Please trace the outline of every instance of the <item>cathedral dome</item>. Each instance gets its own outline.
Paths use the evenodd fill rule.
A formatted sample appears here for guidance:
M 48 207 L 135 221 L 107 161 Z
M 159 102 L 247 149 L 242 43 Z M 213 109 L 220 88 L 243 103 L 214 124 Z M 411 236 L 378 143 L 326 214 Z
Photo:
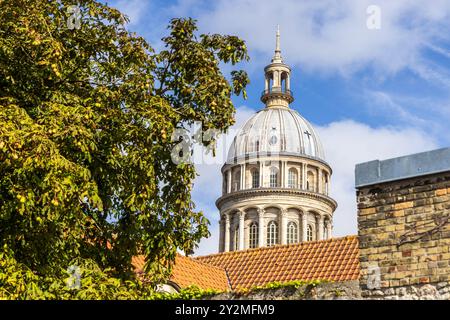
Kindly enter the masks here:
M 328 196 L 332 169 L 326 162 L 322 145 L 312 125 L 297 112 L 288 106 L 295 100 L 290 87 L 291 68 L 283 62 L 280 47 L 280 33 L 277 29 L 275 53 L 270 64 L 264 68 L 265 77 L 264 90 L 260 99 L 266 106 L 252 116 L 238 132 L 231 144 L 226 162 L 222 167 L 222 195 L 215 203 L 220 212 L 220 232 L 219 251 L 242 250 L 249 248 L 267 247 L 279 244 L 283 245 L 306 241 L 330 239 L 332 230 L 332 217 L 338 203 Z
M 311 124 L 296 111 L 288 108 L 280 107 L 267 107 L 258 112 L 246 122 L 244 126 L 240 129 L 233 141 L 228 154 L 228 162 L 232 162 L 239 158 L 247 156 L 252 157 L 270 154 L 277 154 L 296 155 L 316 159 L 321 161 L 325 161 L 324 151 L 319 138 Z

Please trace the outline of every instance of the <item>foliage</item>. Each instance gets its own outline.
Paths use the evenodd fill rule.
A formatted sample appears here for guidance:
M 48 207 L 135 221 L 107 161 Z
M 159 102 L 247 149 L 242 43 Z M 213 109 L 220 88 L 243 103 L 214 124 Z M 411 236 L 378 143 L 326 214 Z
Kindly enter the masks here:
M 171 152 L 176 142 L 170 139 L 174 130 L 185 127 L 194 121 L 202 121 L 204 129 L 226 130 L 232 124 L 235 110 L 230 95 L 244 93 L 249 79 L 244 71 L 233 71 L 229 83 L 218 67 L 221 62 L 235 64 L 248 58 L 244 42 L 237 37 L 221 35 L 196 35 L 196 22 L 191 19 L 175 19 L 170 22 L 168 36 L 163 39 L 166 48 L 156 53 L 143 38 L 129 32 L 125 26 L 127 19 L 118 11 L 94 0 L 0 0 L 0 245 L 8 248 L 8 274 L 16 280 L 18 288 L 13 290 L 9 281 L 5 290 L 16 297 L 29 298 L 40 296 L 38 288 L 56 288 L 46 283 L 32 288 L 35 277 L 57 279 L 65 277 L 65 268 L 75 261 L 89 261 L 99 267 L 95 274 L 113 275 L 125 279 L 132 277 L 131 257 L 141 252 L 147 257 L 146 269 L 155 283 L 167 278 L 178 249 L 188 252 L 193 250 L 201 238 L 208 235 L 208 222 L 201 212 L 196 211 L 190 195 L 196 168 L 191 164 L 177 164 L 171 161 Z M 68 28 L 67 20 L 71 18 L 70 5 L 78 5 L 81 11 L 80 29 Z M 122 284 L 108 282 L 106 278 L 91 278 L 110 288 L 122 288 Z M 93 297 L 87 288 L 84 294 L 75 297 Z M 54 285 L 62 290 L 61 281 Z
M 202 289 L 197 286 L 193 285 L 182 289 L 176 293 L 164 293 L 158 292 L 151 295 L 150 300 L 183 300 L 202 299 L 206 297 L 223 293 L 222 291 L 210 289 Z
M 301 287 L 309 286 L 310 287 L 314 287 L 320 284 L 326 283 L 330 281 L 326 280 L 322 280 L 316 279 L 318 280 L 311 280 L 307 281 L 299 280 L 295 280 L 283 282 L 277 282 L 279 281 L 272 282 L 259 286 L 254 286 L 249 289 L 239 289 L 238 292 L 242 294 L 248 294 L 256 291 L 265 290 L 274 290 L 284 288 L 293 288 L 297 289 Z
M 18 263 L 10 253 L 6 249 L 5 252 L 0 253 L 0 299 L 37 299 L 43 296 L 43 293 L 37 284 L 40 278 L 36 275 L 28 268 L 22 264 Z
M 332 292 L 334 292 L 335 297 L 339 297 L 343 296 L 345 292 L 344 291 L 339 289 L 336 289 Z
M 238 288 L 235 292 L 240 295 L 248 295 L 259 291 L 274 290 L 286 288 L 292 288 L 297 289 L 303 287 L 308 287 L 310 288 L 318 286 L 318 285 L 330 282 L 329 280 L 312 280 L 308 281 L 298 280 L 292 280 L 294 281 L 278 282 L 271 282 L 264 285 L 258 286 L 254 286 L 250 288 Z M 167 293 L 154 293 L 149 299 L 173 300 L 178 299 L 203 299 L 207 297 L 224 293 L 223 291 L 209 289 L 207 290 L 201 289 L 196 286 L 191 286 L 180 290 L 180 292 L 171 294 Z
M 76 260 L 71 262 L 78 267 L 80 272 L 80 280 L 79 287 L 70 287 L 71 274 L 67 273 L 67 278 L 55 278 L 50 276 L 44 277 L 39 277 L 24 265 L 16 261 L 9 250 L 4 250 L 0 255 L 0 299 L 56 299 L 60 300 L 75 299 L 89 300 L 128 299 L 150 299 L 155 293 L 151 286 L 147 286 L 138 281 L 122 280 L 117 278 L 111 277 L 107 270 L 101 270 L 96 263 L 91 260 Z
M 221 291 L 209 289 L 205 290 L 195 286 L 191 286 L 180 290 L 180 292 L 172 294 L 154 291 L 152 286 L 146 285 L 139 281 L 119 280 L 121 279 L 111 277 L 107 272 L 109 270 L 100 270 L 96 263 L 91 260 L 79 260 L 71 262 L 75 265 L 79 267 L 80 275 L 80 279 L 79 288 L 69 286 L 71 283 L 70 273 L 67 273 L 67 278 L 40 277 L 35 274 L 26 266 L 16 261 L 10 251 L 5 245 L 4 251 L 0 253 L 0 300 L 7 299 L 17 300 L 18 299 L 52 299 L 65 300 L 69 299 L 96 300 L 136 299 L 159 300 L 178 300 L 201 299 L 205 297 L 222 293 Z

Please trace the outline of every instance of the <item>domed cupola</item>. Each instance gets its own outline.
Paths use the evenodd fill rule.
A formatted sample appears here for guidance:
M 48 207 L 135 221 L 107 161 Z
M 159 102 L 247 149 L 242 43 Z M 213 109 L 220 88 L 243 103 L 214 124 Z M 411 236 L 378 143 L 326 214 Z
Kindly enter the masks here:
M 296 111 L 288 107 L 294 100 L 290 85 L 291 68 L 283 62 L 280 47 L 280 33 L 278 28 L 276 35 L 276 49 L 270 64 L 265 67 L 265 88 L 260 99 L 266 106 L 250 118 L 236 135 L 229 150 L 227 161 L 222 168 L 223 181 L 222 188 L 222 196 L 215 202 L 220 212 L 220 238 L 219 251 L 241 250 L 252 248 L 305 241 L 327 239 L 331 237 L 333 212 L 338 204 L 328 194 L 332 169 L 326 162 L 323 148 L 319 138 L 311 124 Z
M 250 157 L 256 157 L 269 154 L 274 155 L 299 155 L 325 162 L 325 157 L 323 148 L 321 142 L 312 125 L 295 110 L 288 108 L 283 108 L 267 107 L 261 110 L 251 117 L 238 132 L 231 145 L 228 153 L 227 162 L 232 163 L 237 161 L 241 158 Z
M 276 35 L 276 46 L 275 53 L 269 65 L 265 67 L 265 89 L 262 94 L 261 101 L 265 103 L 266 107 L 258 112 L 250 118 L 238 133 L 234 139 L 230 147 L 227 159 L 228 163 L 236 161 L 240 158 L 248 156 L 252 157 L 270 154 L 273 156 L 276 154 L 294 154 L 301 155 L 322 161 L 326 161 L 322 145 L 319 138 L 311 124 L 296 111 L 289 108 L 289 104 L 295 100 L 290 89 L 290 76 L 291 70 L 289 66 L 284 63 L 281 56 L 280 43 L 280 33 L 278 28 Z

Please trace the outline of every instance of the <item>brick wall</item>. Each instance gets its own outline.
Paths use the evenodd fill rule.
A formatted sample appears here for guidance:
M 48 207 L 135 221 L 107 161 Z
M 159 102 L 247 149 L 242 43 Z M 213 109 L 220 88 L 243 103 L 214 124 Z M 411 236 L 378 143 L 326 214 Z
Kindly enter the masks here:
M 434 298 L 449 298 L 450 284 L 450 216 L 450 172 L 443 172 L 436 174 L 419 176 L 357 187 L 358 219 L 358 228 L 360 248 L 361 276 L 360 286 L 364 297 L 385 297 L 397 298 L 402 296 L 413 298 L 420 296 Z

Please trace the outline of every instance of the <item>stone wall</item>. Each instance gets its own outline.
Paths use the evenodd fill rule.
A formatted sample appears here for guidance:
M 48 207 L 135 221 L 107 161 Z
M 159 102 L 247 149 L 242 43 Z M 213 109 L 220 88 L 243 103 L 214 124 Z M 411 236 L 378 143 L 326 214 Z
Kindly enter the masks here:
M 357 185 L 358 221 L 358 229 L 360 248 L 361 278 L 360 283 L 363 297 L 378 299 L 450 299 L 450 281 L 450 171 L 407 178 L 401 178 L 375 184 Z M 378 164 L 378 176 L 380 173 L 380 164 Z M 421 167 L 419 165 L 416 172 L 420 172 Z M 356 174 L 358 183 L 358 167 Z
M 256 290 L 247 294 L 231 293 L 225 293 L 210 297 L 207 299 L 231 300 L 229 299 L 242 300 L 348 300 L 361 299 L 360 287 L 358 281 L 348 281 L 344 282 L 337 282 L 321 283 L 314 286 L 310 285 L 300 286 L 299 288 L 291 287 L 286 287 L 275 289 L 266 289 Z
M 365 290 L 361 292 L 364 297 L 364 299 L 379 300 L 450 300 L 450 286 L 448 282 L 441 282 L 436 284 L 414 285 L 403 286 L 388 288 L 383 288 L 376 290 Z

